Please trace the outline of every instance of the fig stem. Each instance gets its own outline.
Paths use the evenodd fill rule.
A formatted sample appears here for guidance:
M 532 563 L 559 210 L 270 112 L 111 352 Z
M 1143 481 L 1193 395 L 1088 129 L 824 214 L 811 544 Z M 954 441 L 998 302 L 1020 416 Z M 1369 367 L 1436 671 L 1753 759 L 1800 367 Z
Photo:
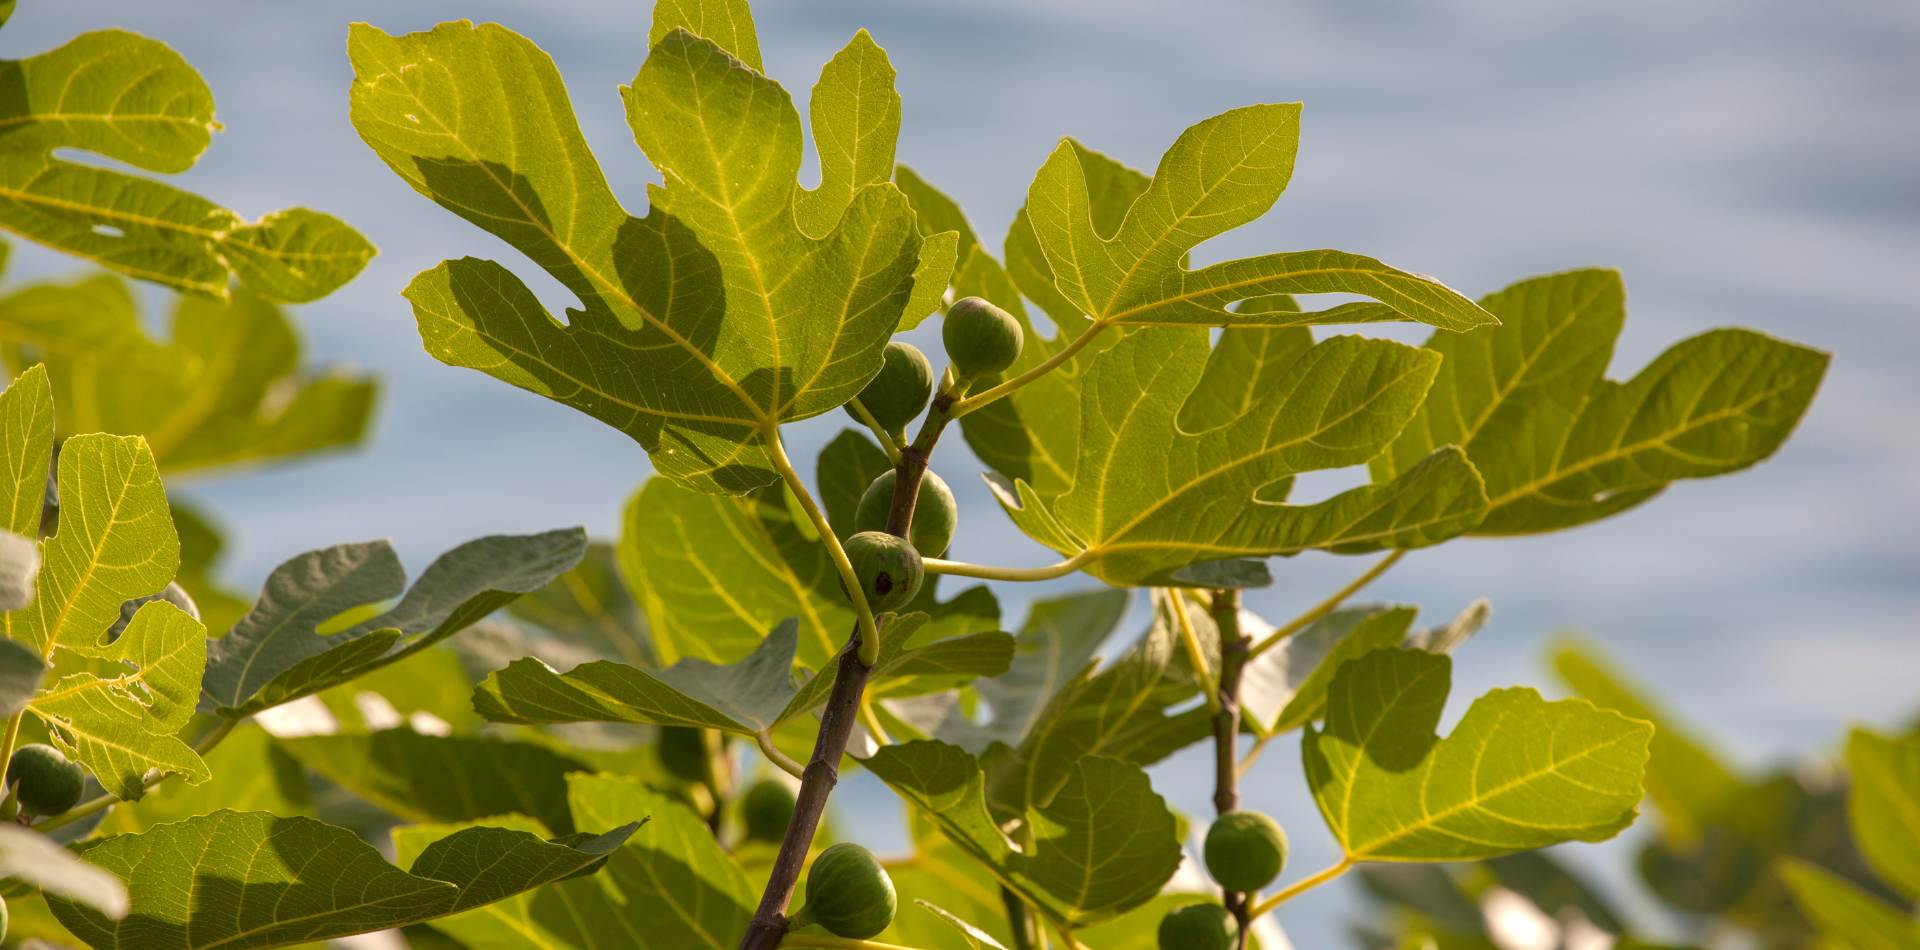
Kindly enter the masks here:
M 1338 608 L 1343 602 L 1400 561 L 1407 553 L 1406 549 L 1395 550 L 1353 581 L 1273 633 L 1250 650 L 1248 657 L 1249 661 Z
M 772 740 L 769 729 L 764 728 L 755 732 L 755 737 L 762 755 L 773 765 L 797 779 L 804 778 L 804 768 L 776 747 Z
M 1309 877 L 1296 882 L 1252 908 L 1248 915 L 1249 920 L 1255 919 L 1288 900 L 1306 891 L 1339 877 L 1355 864 L 1351 857 L 1344 857 L 1340 862 Z
M 884 429 L 866 408 L 859 398 L 855 397 L 848 403 L 862 423 L 868 427 L 879 441 L 889 460 L 896 467 L 900 466 L 902 445 L 893 435 Z
M 1013 392 L 1050 372 L 1071 358 L 1107 328 L 1109 324 L 1095 320 L 1081 334 L 1048 359 L 1010 380 L 1005 381 L 987 390 L 961 400 L 953 405 L 952 416 L 956 419 L 985 406 Z
M 981 565 L 931 558 L 923 558 L 923 570 L 928 574 L 944 574 L 993 580 L 1016 581 L 1035 581 L 1052 579 L 1066 576 L 1076 571 L 1093 557 L 1089 551 L 1064 561 L 1042 568 L 1012 568 Z

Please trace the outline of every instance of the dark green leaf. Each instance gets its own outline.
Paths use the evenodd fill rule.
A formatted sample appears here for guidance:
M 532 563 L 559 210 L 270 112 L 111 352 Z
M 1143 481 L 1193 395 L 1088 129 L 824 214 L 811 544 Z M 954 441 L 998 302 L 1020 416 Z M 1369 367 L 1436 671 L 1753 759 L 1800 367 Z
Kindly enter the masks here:
M 562 640 L 603 655 L 639 665 L 653 665 L 653 647 L 644 617 L 621 577 L 614 549 L 609 544 L 591 543 L 580 563 L 543 587 L 509 604 L 506 610 L 517 619 L 533 625 Z
M 536 745 L 483 738 L 425 736 L 404 727 L 371 733 L 279 739 L 279 746 L 313 771 L 406 821 L 443 823 L 468 821 L 513 812 L 536 818 L 557 835 L 572 834 L 575 828 L 565 804 L 567 772 L 587 771 L 587 765 Z
M 820 453 L 816 466 L 816 479 L 821 505 L 836 536 L 844 540 L 854 533 L 853 525 L 859 499 L 874 480 L 892 467 L 885 453 L 868 437 L 851 429 L 844 429 Z
M 958 747 L 928 740 L 882 747 L 865 765 L 929 819 L 950 839 L 987 867 L 999 881 L 1025 897 L 1044 914 L 1060 924 L 1075 929 L 1110 919 L 1152 898 L 1181 862 L 1175 818 L 1137 767 L 1102 757 L 1084 757 L 1050 804 L 1024 814 L 1034 843 L 1027 853 L 1015 852 L 986 808 L 983 775 L 975 758 Z
M 132 912 L 118 922 L 62 897 L 48 901 L 61 922 L 92 947 L 170 950 L 269 948 L 369 932 L 442 917 L 567 877 L 600 861 L 635 829 L 631 824 L 576 847 L 550 843 L 528 833 L 491 828 L 471 828 L 433 843 L 413 862 L 411 874 L 397 869 L 349 831 L 306 818 L 223 811 L 83 845 L 82 857 L 127 881 Z
M 280 565 L 268 579 L 257 605 L 227 635 L 209 643 L 201 709 L 238 717 L 346 682 L 427 648 L 470 625 L 524 593 L 538 589 L 577 564 L 587 546 L 584 529 L 573 528 L 526 536 L 492 536 L 470 541 L 441 555 L 420 575 L 393 608 L 338 633 L 316 635 L 321 625 L 352 609 L 400 596 L 405 573 L 386 541 L 341 545 L 304 554 Z

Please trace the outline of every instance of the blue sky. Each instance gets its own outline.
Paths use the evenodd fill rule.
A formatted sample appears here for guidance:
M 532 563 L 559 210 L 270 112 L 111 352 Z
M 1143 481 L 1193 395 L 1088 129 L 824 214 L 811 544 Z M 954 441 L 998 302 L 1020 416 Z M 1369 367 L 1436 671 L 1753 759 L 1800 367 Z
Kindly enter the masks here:
M 1543 643 L 1558 629 L 1583 630 L 1749 768 L 1827 750 L 1850 721 L 1901 722 L 1920 710 L 1920 371 L 1920 9 L 1899 0 L 1704 0 L 1683 4 L 1635 0 L 1404 2 L 1397 0 L 1216 0 L 828 2 L 769 0 L 757 12 L 768 71 L 803 98 L 825 60 L 861 26 L 892 54 L 906 106 L 900 158 L 960 201 L 989 245 L 997 245 L 1036 167 L 1062 134 L 1145 170 L 1186 125 L 1248 102 L 1306 102 L 1295 184 L 1267 218 L 1201 247 L 1200 263 L 1274 250 L 1334 247 L 1374 256 L 1478 295 L 1536 273 L 1603 264 L 1624 270 L 1631 311 L 1612 374 L 1628 376 L 1671 342 L 1718 325 L 1748 325 L 1836 353 L 1824 390 L 1777 459 L 1739 476 L 1678 485 L 1657 500 L 1609 521 L 1547 538 L 1460 542 L 1413 556 L 1373 588 L 1374 596 L 1426 605 L 1431 623 L 1486 594 L 1496 619 L 1459 657 L 1453 715 L 1485 689 L 1522 682 L 1554 689 L 1542 667 Z M 298 3 L 26 1 L 0 36 L 0 57 L 28 56 L 88 29 L 120 25 L 169 42 L 207 75 L 227 129 L 181 183 L 252 215 L 299 203 L 337 214 L 363 230 L 384 252 L 352 286 L 297 313 L 314 357 L 377 372 L 386 386 L 369 448 L 307 465 L 179 486 L 233 527 L 229 575 L 251 585 L 287 555 L 341 541 L 390 536 L 413 567 L 469 536 L 579 524 L 611 536 L 623 499 L 649 471 L 638 445 L 573 411 L 424 355 L 399 288 L 443 257 L 492 256 L 518 271 L 557 310 L 565 293 L 509 249 L 410 191 L 358 141 L 346 119 L 346 23 L 363 20 L 397 33 L 448 19 L 498 20 L 536 40 L 559 60 L 589 138 L 628 209 L 642 213 L 651 172 L 626 131 L 614 85 L 629 81 L 644 55 L 648 3 L 367 0 Z M 1302 872 L 1330 854 L 1288 748 L 1273 750 L 1248 785 L 1249 803 L 1276 813 L 1294 834 Z M 1308 556 L 1276 564 L 1277 585 L 1249 601 L 1278 621 L 1365 567 L 1357 560 Z M 989 511 L 965 522 L 954 556 L 1008 565 L 1052 560 Z M 1333 946 L 1354 890 L 1339 884 L 1302 901 L 1283 918 L 1302 946 Z M 1155 771 L 1156 787 L 1192 814 L 1208 811 L 1196 763 L 1178 760 Z M 967 505 L 991 505 L 959 440 L 948 441 L 937 466 Z M 80 271 L 75 260 L 17 245 L 8 284 Z M 794 428 L 795 452 L 809 455 L 844 425 L 838 413 Z M 1303 482 L 1302 495 L 1326 495 L 1360 477 L 1339 472 Z M 1628 855 L 1617 844 L 1575 860 L 1618 867 Z M 1035 590 L 1000 586 L 1010 622 Z M 1418 327 L 1386 334 L 1417 343 Z

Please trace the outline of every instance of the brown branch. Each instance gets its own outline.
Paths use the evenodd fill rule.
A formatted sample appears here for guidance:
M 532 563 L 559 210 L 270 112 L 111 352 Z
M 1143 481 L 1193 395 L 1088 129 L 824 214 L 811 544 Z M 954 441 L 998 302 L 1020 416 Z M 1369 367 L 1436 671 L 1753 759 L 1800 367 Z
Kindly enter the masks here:
M 1241 709 L 1238 697 L 1242 673 L 1249 657 L 1251 641 L 1241 634 L 1238 621 L 1239 599 L 1237 590 L 1225 589 L 1213 592 L 1211 613 L 1219 635 L 1221 665 L 1217 696 L 1218 710 L 1214 717 L 1216 780 L 1214 802 L 1218 816 L 1240 809 L 1240 798 L 1238 787 L 1239 771 L 1237 759 Z M 1248 904 L 1249 894 L 1223 890 L 1223 903 L 1234 915 L 1238 924 L 1237 950 L 1247 950 L 1250 919 Z
M 838 768 L 858 715 L 871 670 L 858 659 L 859 631 L 857 624 L 839 655 L 835 680 L 821 720 L 812 756 L 802 774 L 802 781 L 792 816 L 759 904 L 738 950 L 776 950 L 788 930 L 786 912 L 829 796 L 838 781 Z M 928 458 L 949 420 L 952 397 L 944 393 L 934 402 L 913 444 L 901 451 L 886 532 L 905 539 L 908 534 Z

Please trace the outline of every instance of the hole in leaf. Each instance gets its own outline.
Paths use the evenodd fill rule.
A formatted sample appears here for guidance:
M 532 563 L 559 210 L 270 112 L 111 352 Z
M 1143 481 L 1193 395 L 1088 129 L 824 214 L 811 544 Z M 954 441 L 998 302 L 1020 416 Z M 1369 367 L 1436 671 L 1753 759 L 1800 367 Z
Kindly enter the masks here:
M 317 626 L 315 633 L 323 636 L 337 633 L 384 613 L 398 602 L 397 598 L 362 605 L 343 611 Z
M 117 238 L 125 237 L 125 232 L 120 228 L 104 224 L 96 224 L 91 227 L 92 232 L 99 235 Z

